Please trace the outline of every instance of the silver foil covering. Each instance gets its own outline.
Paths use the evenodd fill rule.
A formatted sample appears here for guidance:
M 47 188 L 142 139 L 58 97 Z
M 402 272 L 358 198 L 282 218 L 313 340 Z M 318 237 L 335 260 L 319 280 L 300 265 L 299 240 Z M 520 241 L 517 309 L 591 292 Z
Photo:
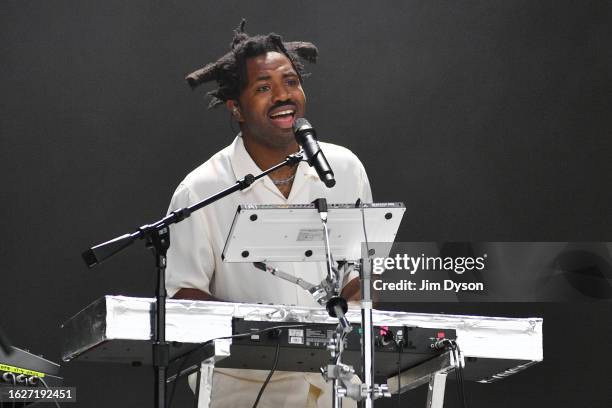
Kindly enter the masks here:
M 539 318 L 507 318 L 381 311 L 375 310 L 373 314 L 374 325 L 401 326 L 456 330 L 457 340 L 466 359 L 475 358 L 493 361 L 500 360 L 518 360 L 507 366 L 496 364 L 492 371 L 481 375 L 479 381 L 488 382 L 513 374 L 543 359 L 542 330 L 543 320 Z M 99 299 L 65 322 L 62 326 L 64 342 L 62 356 L 64 361 L 76 360 L 81 361 L 116 362 L 150 364 L 150 344 L 154 299 L 119 296 L 106 296 Z M 337 323 L 323 308 L 179 300 L 167 300 L 166 337 L 169 342 L 186 343 L 200 343 L 216 338 L 232 335 L 232 318 L 258 321 L 316 323 Z M 360 324 L 360 309 L 351 307 L 347 314 L 349 322 Z M 180 345 L 176 344 L 172 352 L 179 353 Z

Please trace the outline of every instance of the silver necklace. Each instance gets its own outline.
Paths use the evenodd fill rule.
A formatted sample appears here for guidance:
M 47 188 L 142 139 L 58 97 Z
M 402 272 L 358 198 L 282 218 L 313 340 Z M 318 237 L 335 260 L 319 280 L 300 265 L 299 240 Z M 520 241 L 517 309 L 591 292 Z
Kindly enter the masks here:
M 271 177 L 270 177 L 274 185 L 276 185 L 276 186 L 288 184 L 293 181 L 297 172 L 297 169 L 295 165 L 294 165 L 290 168 L 295 171 L 294 172 L 293 175 L 285 179 L 275 179 Z
M 285 179 L 278 180 L 276 179 L 272 179 L 273 184 L 276 185 L 282 185 L 290 183 L 295 177 L 295 172 L 293 175 Z

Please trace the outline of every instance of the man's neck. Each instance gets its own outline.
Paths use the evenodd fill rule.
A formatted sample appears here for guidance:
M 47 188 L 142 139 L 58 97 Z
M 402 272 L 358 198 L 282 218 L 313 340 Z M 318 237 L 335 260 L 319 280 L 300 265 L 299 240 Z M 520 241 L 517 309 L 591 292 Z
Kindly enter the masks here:
M 254 141 L 250 138 L 243 135 L 243 141 L 245 148 L 253 160 L 261 170 L 265 170 L 281 162 L 289 155 L 297 152 L 300 149 L 296 141 L 288 145 L 275 147 L 271 146 L 263 145 Z M 294 169 L 286 167 L 284 167 L 271 174 L 279 179 L 282 175 L 293 174 Z
M 265 170 L 281 162 L 289 155 L 295 153 L 299 150 L 299 146 L 296 141 L 286 146 L 269 146 L 258 143 L 251 138 L 243 136 L 243 142 L 246 150 L 256 164 L 261 170 Z M 291 177 L 295 175 L 297 168 L 295 165 L 290 167 L 285 166 L 267 175 L 273 180 L 284 180 L 288 181 L 276 185 L 277 188 L 285 198 L 289 197 L 293 184 L 293 180 Z

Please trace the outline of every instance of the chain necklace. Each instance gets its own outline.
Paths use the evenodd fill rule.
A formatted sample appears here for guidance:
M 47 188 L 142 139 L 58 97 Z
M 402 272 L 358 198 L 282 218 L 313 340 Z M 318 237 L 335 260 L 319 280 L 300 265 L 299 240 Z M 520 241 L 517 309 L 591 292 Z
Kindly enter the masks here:
M 278 180 L 276 179 L 272 179 L 273 184 L 276 185 L 281 185 L 288 184 L 295 178 L 295 174 L 293 174 L 293 175 L 285 179 Z
M 279 185 L 283 185 L 288 184 L 293 181 L 294 177 L 295 179 L 296 172 L 293 172 L 295 173 L 291 176 L 285 179 L 275 179 L 271 177 L 270 177 L 274 185 L 278 186 Z

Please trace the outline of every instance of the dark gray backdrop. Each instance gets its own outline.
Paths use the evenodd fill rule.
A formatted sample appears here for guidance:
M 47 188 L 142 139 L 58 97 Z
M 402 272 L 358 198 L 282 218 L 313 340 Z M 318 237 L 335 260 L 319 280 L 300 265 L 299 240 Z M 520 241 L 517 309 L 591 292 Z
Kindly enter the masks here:
M 2 243 L 0 247 L 2 325 L 15 344 L 59 361 L 60 323 L 102 294 L 151 295 L 154 285 L 150 255 L 137 246 L 91 272 L 85 268 L 78 254 L 90 245 L 115 236 L 163 214 L 175 186 L 185 174 L 233 140 L 227 112 L 207 112 L 203 91 L 191 92 L 183 81 L 184 75 L 223 54 L 241 17 L 247 17 L 249 33 L 276 31 L 289 40 L 310 40 L 320 47 L 320 63 L 309 68 L 313 75 L 304 86 L 308 96 L 307 116 L 317 129 L 321 139 L 347 146 L 359 155 L 368 171 L 376 201 L 403 201 L 408 207 L 399 238 L 403 241 L 465 241 L 610 240 L 612 185 L 610 17 L 610 2 L 520 1 L 293 2 L 281 1 L 244 2 L 78 1 L 3 1 L 0 11 L 2 48 L 1 83 Z M 545 317 L 545 362 L 494 385 L 467 385 L 471 406 L 608 407 L 612 404 L 609 388 L 610 304 L 410 305 L 407 310 Z M 78 386 L 79 407 L 146 407 L 152 402 L 150 369 L 69 364 L 63 367 L 67 385 Z M 418 406 L 424 403 L 424 389 L 403 398 Z M 456 406 L 453 386 L 448 388 L 447 407 Z M 183 387 L 177 400 L 186 404 L 189 396 Z

